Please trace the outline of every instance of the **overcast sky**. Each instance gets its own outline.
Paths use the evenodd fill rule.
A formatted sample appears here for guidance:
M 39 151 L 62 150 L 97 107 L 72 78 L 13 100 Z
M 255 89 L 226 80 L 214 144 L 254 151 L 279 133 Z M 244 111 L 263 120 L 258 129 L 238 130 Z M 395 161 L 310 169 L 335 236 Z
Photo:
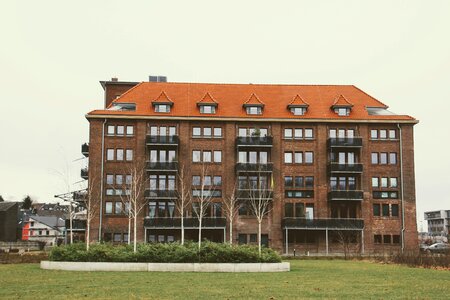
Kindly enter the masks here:
M 103 105 L 103 91 L 98 81 L 117 76 L 120 80 L 143 81 L 151 74 L 168 76 L 169 81 L 231 83 L 353 84 L 389 105 L 393 112 L 415 116 L 420 122 L 415 128 L 417 208 L 419 220 L 423 219 L 423 211 L 450 208 L 450 163 L 449 154 L 450 122 L 450 1 L 210 1 L 110 1 L 2 1 L 0 13 L 0 67 L 1 101 L 0 194 L 8 200 L 19 200 L 29 193 L 37 201 L 53 201 L 53 195 L 67 190 L 66 181 L 74 188 L 79 187 L 79 169 L 86 161 L 81 160 L 80 145 L 88 140 L 88 123 L 83 114 Z

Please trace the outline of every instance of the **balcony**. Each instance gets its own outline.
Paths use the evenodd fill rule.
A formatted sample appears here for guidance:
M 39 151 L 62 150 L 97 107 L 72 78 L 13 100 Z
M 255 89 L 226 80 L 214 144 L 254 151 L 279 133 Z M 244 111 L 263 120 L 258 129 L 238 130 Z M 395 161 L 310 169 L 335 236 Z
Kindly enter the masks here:
M 147 162 L 146 165 L 146 170 L 150 172 L 156 172 L 154 171 L 161 172 L 177 172 L 178 168 L 178 162 Z
M 273 143 L 273 137 L 271 136 L 262 136 L 264 137 L 258 136 L 247 136 L 243 137 L 237 137 L 236 139 L 236 143 L 237 147 L 272 147 Z
M 166 148 L 174 148 L 178 147 L 179 141 L 179 137 L 176 135 L 169 136 L 161 135 L 147 135 L 146 138 L 146 145 L 152 146 L 156 146 Z
M 181 218 L 152 218 L 146 217 L 144 220 L 144 227 L 149 228 L 181 228 Z M 207 217 L 202 219 L 202 228 L 222 228 L 220 229 L 226 228 L 226 218 L 220 218 L 222 217 L 214 218 Z M 197 218 L 184 218 L 183 222 L 186 229 L 193 228 L 199 228 L 199 222 Z
M 353 164 L 342 164 L 334 162 L 330 162 L 332 163 L 329 163 L 328 168 L 329 173 L 362 173 L 363 171 L 363 165 L 359 163 Z
M 268 173 L 273 171 L 273 164 L 271 163 L 265 163 L 267 164 L 259 163 L 237 163 L 236 166 L 236 171 L 237 173 L 246 172 L 261 172 Z
M 358 148 L 362 147 L 362 138 L 358 137 L 352 137 L 354 138 L 348 137 L 342 137 L 340 138 L 328 138 L 327 145 L 330 148 L 336 147 L 347 148 Z
M 72 231 L 85 231 L 86 229 L 86 220 L 74 219 L 72 221 Z M 70 229 L 70 219 L 66 219 L 65 222 L 65 226 L 67 231 L 71 230 Z
M 267 200 L 272 200 L 273 198 L 273 190 L 257 190 L 243 189 L 239 189 L 238 192 L 238 196 L 239 200 L 256 200 L 260 199 Z
M 282 228 L 287 229 L 321 229 L 360 230 L 364 228 L 364 219 L 318 219 L 296 218 L 284 218 L 282 221 Z
M 175 190 L 145 190 L 144 195 L 145 198 L 150 199 L 176 199 L 177 197 L 177 191 Z
M 359 190 L 333 190 L 335 191 L 330 191 L 328 194 L 328 200 L 332 201 L 341 200 L 361 201 L 363 200 L 363 191 Z
M 87 168 L 82 168 L 80 174 L 81 178 L 85 179 L 86 181 L 88 178 L 88 168 L 86 167 Z
M 81 148 L 81 152 L 85 157 L 89 157 L 89 144 L 85 143 L 83 144 L 82 144 Z

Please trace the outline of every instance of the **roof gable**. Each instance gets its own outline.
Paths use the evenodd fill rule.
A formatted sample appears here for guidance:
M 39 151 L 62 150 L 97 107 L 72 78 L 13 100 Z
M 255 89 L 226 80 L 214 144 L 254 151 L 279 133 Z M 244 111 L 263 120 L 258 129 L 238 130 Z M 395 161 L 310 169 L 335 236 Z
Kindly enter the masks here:
M 351 107 L 355 106 L 349 101 L 348 101 L 342 94 L 338 96 L 334 102 L 331 107 L 333 108 L 338 107 Z
M 259 106 L 264 107 L 265 104 L 263 103 L 255 93 L 252 93 L 251 95 L 246 102 L 245 101 L 243 105 L 244 107 L 253 106 Z
M 301 107 L 308 107 L 309 105 L 302 97 L 297 94 L 293 99 L 288 105 L 288 108 Z
M 209 105 L 218 106 L 218 102 L 213 98 L 209 92 L 206 92 L 206 93 L 202 98 L 201 100 L 197 102 L 197 104 L 198 106 L 203 105 Z
M 152 101 L 152 105 L 161 104 L 167 104 L 172 106 L 173 105 L 173 101 L 169 98 L 165 92 L 166 91 L 162 91 L 158 97 L 154 100 Z

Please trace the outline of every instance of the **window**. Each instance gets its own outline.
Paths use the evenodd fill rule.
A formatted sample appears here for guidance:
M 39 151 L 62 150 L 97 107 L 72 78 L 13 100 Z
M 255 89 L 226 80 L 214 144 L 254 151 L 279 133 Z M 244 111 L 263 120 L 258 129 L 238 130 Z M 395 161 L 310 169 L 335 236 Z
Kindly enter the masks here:
M 400 244 L 400 235 L 392 235 L 392 243 L 395 244 Z
M 284 177 L 285 181 L 284 179 L 285 183 L 285 187 L 293 187 L 293 177 L 291 176 L 286 176 Z
M 396 130 L 389 130 L 389 139 L 396 139 Z
M 121 214 L 122 212 L 122 202 L 115 202 L 115 214 Z
M 211 151 L 203 151 L 203 162 L 210 162 L 212 161 L 211 158 L 212 160 L 211 155 Z
M 193 162 L 199 162 L 201 161 L 200 157 L 201 159 L 201 151 L 195 150 L 193 150 Z
M 109 186 L 110 185 L 114 184 L 114 175 L 110 174 L 107 174 L 106 177 L 106 182 Z
M 131 185 L 132 181 L 132 175 L 126 175 L 126 185 Z
M 126 149 L 126 161 L 132 161 L 133 159 L 133 150 L 131 149 Z
M 391 216 L 396 217 L 400 216 L 399 215 L 399 205 L 397 204 L 392 204 L 391 207 Z
M 379 140 L 377 139 L 384 140 L 394 140 L 397 138 L 396 131 L 395 129 L 371 129 L 371 134 L 370 136 L 372 140 Z
M 126 126 L 126 135 L 128 136 L 132 136 L 134 133 L 134 127 L 132 126 Z
M 303 163 L 303 153 L 301 152 L 295 152 L 294 155 L 294 159 L 295 163 Z
M 391 235 L 383 235 L 383 243 L 386 244 L 391 244 Z
M 222 128 L 220 127 L 214 127 L 214 137 L 221 137 L 222 135 Z
M 250 115 L 261 115 L 262 113 L 262 107 L 258 106 L 248 106 L 246 109 L 247 114 Z
M 117 125 L 117 130 L 116 134 L 119 136 L 123 136 L 124 134 L 124 127 L 123 125 L 119 125 L 118 127 Z
M 391 179 L 390 177 L 390 187 L 393 188 L 397 188 L 398 186 L 397 178 L 396 177 L 392 177 Z
M 117 149 L 116 152 L 116 160 L 121 161 L 123 160 L 124 150 L 122 149 Z
M 114 233 L 113 238 L 113 242 L 122 242 L 122 234 L 120 233 Z
M 215 114 L 215 106 L 211 105 L 201 105 L 200 108 L 200 113 L 205 114 Z
M 106 202 L 105 205 L 105 214 L 112 214 L 113 204 L 113 202 Z
M 373 204 L 373 215 L 376 216 L 381 216 L 381 211 L 380 204 Z
M 222 177 L 220 176 L 214 176 L 213 178 L 213 182 L 214 186 L 221 186 L 222 184 Z
M 286 163 L 290 163 L 294 162 L 292 160 L 292 152 L 285 152 L 284 155 L 284 162 Z
M 201 128 L 199 127 L 193 127 L 193 135 L 194 137 L 198 137 L 201 136 Z
M 389 153 L 389 164 L 397 164 L 397 154 L 395 153 Z
M 116 184 L 118 185 L 122 185 L 123 183 L 123 175 L 116 175 Z
M 108 125 L 107 130 L 107 135 L 114 135 L 115 133 L 115 126 L 113 125 Z
M 305 187 L 308 188 L 313 188 L 314 186 L 314 177 L 310 176 L 306 176 L 305 179 Z
M 203 184 L 206 186 L 210 186 L 212 185 L 212 181 L 211 176 L 205 175 L 207 176 L 204 176 L 203 180 Z
M 257 234 L 250 234 L 250 238 L 249 239 L 250 243 L 256 243 L 257 241 Z
M 107 149 L 107 160 L 109 161 L 114 160 L 114 149 Z
M 245 234 L 239 234 L 238 237 L 238 243 L 241 244 L 247 244 L 247 235 Z
M 106 195 L 110 196 L 114 195 L 114 189 L 106 189 Z
M 314 163 L 313 162 L 313 152 L 305 152 L 305 163 L 310 164 Z
M 222 151 L 214 151 L 214 162 L 219 163 L 223 162 L 222 161 Z
M 381 187 L 386 188 L 388 187 L 388 178 L 386 177 L 382 177 L 381 180 Z
M 295 183 L 295 187 L 304 187 L 304 178 L 300 176 L 296 176 L 295 178 L 294 185 Z
M 379 178 L 377 177 L 372 177 L 372 187 L 378 187 L 379 185 Z
M 291 110 L 291 114 L 292 113 L 295 115 L 304 115 L 306 112 L 306 108 L 304 107 L 293 107 L 289 110 Z
M 378 130 L 376 130 L 372 129 L 371 132 L 371 139 L 378 139 Z
M 385 129 L 379 131 L 379 138 L 382 139 L 387 139 L 387 130 L 383 130 Z
M 294 138 L 297 139 L 301 139 L 303 136 L 303 129 L 294 129 Z
M 200 176 L 195 175 L 195 176 L 192 177 L 192 185 L 194 186 L 198 186 L 202 183 L 200 181 Z
M 377 244 L 381 244 L 382 242 L 382 235 L 376 234 L 378 235 L 374 235 L 374 243 Z
M 285 128 L 284 131 L 284 138 L 292 138 L 293 136 L 293 132 L 291 128 Z
M 382 216 L 386 217 L 387 216 L 388 218 L 389 214 L 389 204 L 382 204 Z
M 387 164 L 387 153 L 382 152 L 381 154 L 380 152 L 380 159 L 379 164 Z
M 204 137 L 211 137 L 212 133 L 212 128 L 210 127 L 204 127 L 203 129 L 203 133 Z
M 335 113 L 336 113 L 340 116 L 348 116 L 350 113 L 350 108 L 342 107 L 338 108 L 336 108 L 334 109 Z
M 378 164 L 378 153 L 376 153 L 372 152 L 371 155 L 371 163 L 374 164 Z
M 155 112 L 166 113 L 170 112 L 170 105 L 164 104 L 156 104 L 155 107 Z
M 312 139 L 313 137 L 313 129 L 305 129 L 305 139 Z

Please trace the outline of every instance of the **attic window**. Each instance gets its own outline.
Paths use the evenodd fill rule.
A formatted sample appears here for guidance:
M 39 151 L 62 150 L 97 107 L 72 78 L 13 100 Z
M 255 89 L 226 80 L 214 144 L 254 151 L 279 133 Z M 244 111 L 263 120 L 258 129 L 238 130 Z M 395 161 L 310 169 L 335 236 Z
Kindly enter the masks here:
M 291 107 L 290 110 L 292 114 L 297 116 L 301 116 L 306 114 L 307 108 L 305 107 Z
M 155 108 L 155 112 L 164 113 L 169 113 L 170 111 L 171 106 L 168 104 L 155 104 L 154 107 Z
M 216 107 L 213 105 L 200 105 L 200 113 L 205 114 L 215 114 L 216 112 Z
M 309 106 L 310 105 L 297 94 L 294 98 L 287 106 L 288 110 L 294 115 L 299 116 L 305 115 Z
M 134 103 L 114 103 L 114 101 L 111 107 L 107 110 L 124 111 L 135 111 L 136 109 L 136 104 Z
M 246 109 L 247 114 L 250 115 L 261 115 L 262 113 L 262 106 L 247 106 Z
M 334 112 L 340 116 L 349 116 L 350 114 L 351 108 L 349 107 L 337 107 L 339 108 L 334 108 Z
M 346 99 L 343 95 L 339 95 L 331 107 L 332 110 L 339 116 L 349 116 L 352 108 L 353 106 L 353 104 Z

